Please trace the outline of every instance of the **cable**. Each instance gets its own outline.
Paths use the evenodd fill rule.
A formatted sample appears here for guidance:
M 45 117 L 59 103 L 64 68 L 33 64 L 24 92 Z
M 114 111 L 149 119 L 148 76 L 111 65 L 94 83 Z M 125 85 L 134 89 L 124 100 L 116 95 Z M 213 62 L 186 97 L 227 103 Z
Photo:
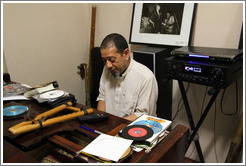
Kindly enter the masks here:
M 179 101 L 178 104 L 177 110 L 172 120 L 173 122 L 175 120 L 178 114 L 182 109 L 184 105 L 182 101 L 184 100 L 182 100 L 182 96 L 181 96 Z M 187 93 L 189 89 L 190 85 L 190 82 L 189 82 L 185 91 L 185 93 Z M 180 107 L 181 101 L 182 103 L 182 104 Z
M 203 109 L 205 101 L 206 95 L 208 91 L 208 86 L 206 86 L 206 87 L 203 99 L 202 104 L 201 110 L 200 115 L 201 113 L 200 117 L 202 115 L 203 111 Z
M 214 137 L 214 148 L 216 160 L 217 164 L 218 162 L 218 157 L 216 149 L 216 133 L 215 135 L 216 127 L 216 110 L 217 112 L 216 105 L 216 99 L 214 103 L 215 108 L 214 115 L 214 133 L 213 131 Z
M 223 109 L 223 102 L 225 93 L 227 89 L 228 88 L 224 89 L 221 99 L 221 104 L 220 102 L 221 107 L 221 111 L 224 115 L 233 116 L 237 114 L 238 110 L 238 84 L 236 80 L 235 82 L 235 89 L 236 99 L 235 98 L 236 102 L 235 100 L 236 104 L 235 112 L 233 113 L 226 113 Z
M 205 90 L 203 99 L 201 108 L 200 113 L 200 118 L 202 116 L 204 104 L 205 104 L 206 95 L 208 91 L 208 87 L 207 85 Z M 191 153 L 190 152 L 189 159 L 190 157 L 193 153 L 195 148 L 195 146 L 194 146 Z M 199 136 L 198 132 L 197 135 Z M 201 133 L 200 132 L 200 134 L 201 134 Z
M 191 152 L 188 156 L 188 158 L 190 158 L 194 151 L 196 146 L 194 145 L 191 151 Z

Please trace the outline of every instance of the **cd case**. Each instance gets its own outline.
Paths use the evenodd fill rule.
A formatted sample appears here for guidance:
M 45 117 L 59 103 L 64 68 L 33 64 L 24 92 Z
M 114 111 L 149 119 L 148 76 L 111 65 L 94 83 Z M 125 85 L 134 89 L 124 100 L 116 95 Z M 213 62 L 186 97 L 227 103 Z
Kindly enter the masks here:
M 144 114 L 128 125 L 127 127 L 133 125 L 144 125 L 150 127 L 153 131 L 154 132 L 152 136 L 144 141 L 134 141 L 135 144 L 144 144 L 150 146 L 157 141 L 159 140 L 157 139 L 164 135 L 165 130 L 166 130 L 171 126 L 172 122 L 172 121 L 153 116 L 147 115 Z M 119 135 L 122 136 L 122 131 L 123 130 L 119 131 Z

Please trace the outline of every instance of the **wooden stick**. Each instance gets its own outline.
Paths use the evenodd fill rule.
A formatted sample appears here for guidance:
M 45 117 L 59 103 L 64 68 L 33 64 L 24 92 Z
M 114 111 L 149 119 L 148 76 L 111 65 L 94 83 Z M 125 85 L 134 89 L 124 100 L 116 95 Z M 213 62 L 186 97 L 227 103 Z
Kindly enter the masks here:
M 43 117 L 47 117 L 51 115 L 55 114 L 63 110 L 67 107 L 64 103 L 63 105 L 61 105 L 57 107 L 54 107 L 56 108 L 50 110 L 38 115 L 38 116 L 34 118 L 34 121 L 36 121 Z M 22 122 L 10 128 L 9 127 L 9 131 L 11 131 L 15 130 L 20 127 L 23 126 L 29 125 L 32 124 L 33 121 L 26 121 Z M 71 106 L 73 104 L 70 102 L 66 103 Z
M 95 29 L 96 13 L 96 6 L 94 3 L 92 6 L 91 21 L 91 28 L 90 41 L 90 45 L 89 60 L 89 75 L 88 73 L 89 85 L 88 83 L 89 87 L 89 91 L 91 91 L 91 87 L 90 84 L 91 86 L 92 68 L 91 56 L 91 51 L 94 46 L 95 34 Z

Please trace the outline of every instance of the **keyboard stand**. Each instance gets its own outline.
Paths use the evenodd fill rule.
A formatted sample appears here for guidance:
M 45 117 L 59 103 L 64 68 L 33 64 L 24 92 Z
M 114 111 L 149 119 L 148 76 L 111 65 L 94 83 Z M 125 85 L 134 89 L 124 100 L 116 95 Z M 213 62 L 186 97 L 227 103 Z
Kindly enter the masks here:
M 215 90 L 211 98 L 198 122 L 196 126 L 195 126 L 191 112 L 187 97 L 183 83 L 181 80 L 178 80 L 180 90 L 183 100 L 185 108 L 188 118 L 191 129 L 191 133 L 189 138 L 188 141 L 187 151 L 192 141 L 194 140 L 197 151 L 199 156 L 200 162 L 204 163 L 205 162 L 201 148 L 198 137 L 194 137 L 196 136 L 199 129 L 201 125 L 206 117 L 218 94 L 220 90 L 220 88 Z

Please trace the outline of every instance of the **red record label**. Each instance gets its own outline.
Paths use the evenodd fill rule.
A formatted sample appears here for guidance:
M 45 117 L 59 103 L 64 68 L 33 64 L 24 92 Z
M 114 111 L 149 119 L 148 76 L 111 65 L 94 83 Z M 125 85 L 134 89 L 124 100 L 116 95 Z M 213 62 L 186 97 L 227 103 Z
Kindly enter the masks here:
M 124 138 L 129 139 L 136 141 L 143 141 L 153 136 L 154 132 L 150 127 L 143 125 L 132 125 L 128 126 L 121 130 L 123 131 L 118 134 Z
M 146 130 L 143 128 L 135 127 L 137 128 L 133 128 L 129 129 L 128 133 L 130 136 L 137 137 L 142 137 L 146 135 L 147 134 L 147 130 Z

